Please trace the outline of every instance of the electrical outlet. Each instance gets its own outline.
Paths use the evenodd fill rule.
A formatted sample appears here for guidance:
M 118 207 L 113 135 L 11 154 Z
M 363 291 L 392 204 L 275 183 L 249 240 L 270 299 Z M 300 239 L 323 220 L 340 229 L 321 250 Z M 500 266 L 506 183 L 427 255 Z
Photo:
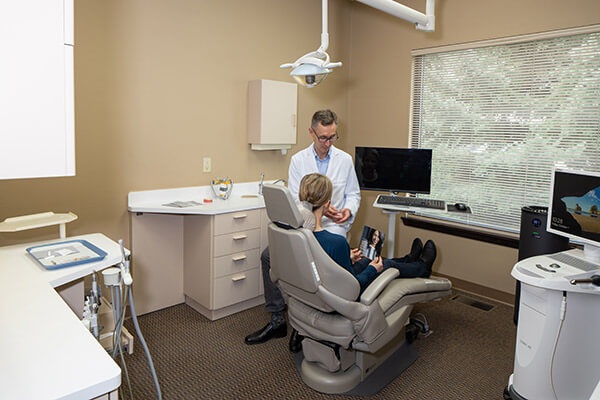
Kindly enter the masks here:
M 211 158 L 209 157 L 204 157 L 203 160 L 203 172 L 211 172 Z

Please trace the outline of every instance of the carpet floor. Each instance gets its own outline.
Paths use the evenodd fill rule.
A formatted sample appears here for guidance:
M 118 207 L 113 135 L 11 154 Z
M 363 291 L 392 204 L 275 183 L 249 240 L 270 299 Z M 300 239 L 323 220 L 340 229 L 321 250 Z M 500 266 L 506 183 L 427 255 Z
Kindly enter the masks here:
M 261 345 L 249 346 L 243 342 L 246 335 L 264 326 L 268 316 L 261 306 L 212 322 L 185 304 L 181 304 L 139 317 L 140 327 L 150 349 L 164 399 L 357 399 L 357 397 L 322 394 L 311 389 L 303 383 L 294 366 L 293 356 L 288 349 L 288 338 L 275 339 Z M 502 399 L 502 393 L 512 372 L 516 329 L 512 321 L 513 308 L 468 294 L 454 291 L 452 295 L 440 301 L 416 305 L 412 314 L 423 313 L 433 331 L 429 336 L 417 339 L 413 344 L 419 352 L 418 360 L 394 381 L 370 399 L 477 399 Z M 130 321 L 126 321 L 126 327 L 134 336 L 134 354 L 125 357 L 134 399 L 156 399 L 154 385 L 144 352 Z M 123 376 L 123 399 L 131 399 Z

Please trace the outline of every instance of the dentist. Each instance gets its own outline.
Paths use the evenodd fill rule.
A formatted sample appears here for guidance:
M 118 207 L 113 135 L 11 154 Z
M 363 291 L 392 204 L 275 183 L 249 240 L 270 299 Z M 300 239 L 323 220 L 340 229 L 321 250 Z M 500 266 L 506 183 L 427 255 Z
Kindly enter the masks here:
M 312 173 L 319 173 L 328 177 L 333 182 L 333 191 L 330 207 L 325 211 L 321 224 L 323 229 L 346 237 L 360 205 L 360 191 L 357 177 L 354 168 L 352 157 L 347 153 L 333 146 L 334 142 L 338 139 L 337 128 L 338 120 L 336 114 L 330 110 L 320 110 L 313 115 L 309 131 L 313 144 L 293 155 L 290 164 L 288 175 L 288 187 L 295 199 L 298 199 L 299 188 L 301 179 L 306 175 Z M 283 314 L 285 303 L 281 292 L 270 279 L 270 265 L 269 250 L 267 247 L 261 256 L 265 303 L 265 310 L 271 313 L 271 320 L 265 327 L 245 337 L 245 344 L 256 344 L 263 343 L 273 338 L 279 338 L 287 336 L 287 327 Z M 302 337 L 294 330 L 290 338 L 289 346 L 292 353 L 300 350 Z
M 347 153 L 333 146 L 334 142 L 338 139 L 337 128 L 337 116 L 332 110 L 324 110 L 314 113 L 309 133 L 314 142 L 309 147 L 295 154 L 290 161 L 288 186 L 293 196 L 297 199 L 301 180 L 305 175 L 317 172 L 328 177 L 333 183 L 333 193 L 330 207 L 326 212 L 322 224 L 324 229 L 343 236 L 349 231 L 360 204 L 360 191 L 357 177 L 354 168 L 352 157 Z

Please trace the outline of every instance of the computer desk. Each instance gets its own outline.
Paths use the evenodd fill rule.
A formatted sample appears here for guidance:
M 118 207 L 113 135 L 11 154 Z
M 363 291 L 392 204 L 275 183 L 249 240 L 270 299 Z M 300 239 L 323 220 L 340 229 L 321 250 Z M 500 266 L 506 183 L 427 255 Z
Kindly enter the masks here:
M 388 214 L 388 231 L 386 239 L 387 243 L 387 258 L 394 258 L 394 253 L 395 239 L 396 215 L 400 213 L 407 213 L 418 214 L 425 213 L 431 215 L 447 216 L 451 215 L 464 214 L 467 212 L 451 212 L 444 210 L 420 207 L 400 206 L 385 204 L 378 204 L 376 199 L 372 206 L 376 208 L 380 208 L 384 214 Z M 472 212 L 470 206 L 468 209 L 468 213 Z
M 97 233 L 35 243 L 31 243 L 0 247 L 0 280 L 3 284 L 3 289 L 0 293 L 0 319 L 2 323 L 2 334 L 0 338 L 0 352 L 2 359 L 0 370 L 0 386 L 2 390 L 1 398 L 54 399 L 93 399 L 116 390 L 121 384 L 121 371 L 119 367 L 58 294 L 54 288 L 82 278 L 94 272 L 116 264 L 121 260 L 120 246 L 102 234 Z M 86 240 L 107 252 L 107 256 L 101 261 L 49 271 L 38 264 L 26 253 L 26 248 L 37 245 L 77 239 Z

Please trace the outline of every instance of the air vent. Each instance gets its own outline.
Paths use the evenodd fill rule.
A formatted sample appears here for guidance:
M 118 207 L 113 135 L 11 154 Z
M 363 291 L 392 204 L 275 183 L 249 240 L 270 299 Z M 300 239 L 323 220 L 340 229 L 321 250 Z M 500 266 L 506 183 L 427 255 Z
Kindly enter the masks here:
M 486 303 L 462 295 L 458 295 L 454 297 L 453 296 L 452 300 L 455 301 L 477 308 L 484 311 L 489 311 L 493 309 L 494 307 L 493 305 Z

